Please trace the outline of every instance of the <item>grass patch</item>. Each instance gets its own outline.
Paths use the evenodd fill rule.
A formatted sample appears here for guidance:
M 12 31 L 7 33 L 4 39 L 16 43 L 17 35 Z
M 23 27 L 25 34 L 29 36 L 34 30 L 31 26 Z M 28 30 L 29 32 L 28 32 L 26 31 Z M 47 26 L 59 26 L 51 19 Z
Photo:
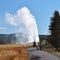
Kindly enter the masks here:
M 0 60 L 28 60 L 29 58 L 29 54 L 25 47 L 26 47 L 26 45 L 18 44 L 9 44 L 5 45 L 0 45 Z
M 44 48 L 44 52 L 45 51 L 49 53 L 51 53 L 55 55 L 60 56 L 60 52 L 58 50 L 57 52 L 55 48 Z

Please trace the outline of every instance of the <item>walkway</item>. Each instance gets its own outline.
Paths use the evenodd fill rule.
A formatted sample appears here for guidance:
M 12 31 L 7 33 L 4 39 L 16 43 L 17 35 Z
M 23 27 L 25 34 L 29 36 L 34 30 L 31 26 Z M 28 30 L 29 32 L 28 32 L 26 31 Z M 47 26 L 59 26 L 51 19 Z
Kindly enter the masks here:
M 38 50 L 35 48 L 28 48 L 27 50 L 29 51 L 30 55 L 30 60 L 60 60 L 60 57 L 58 57 L 47 52 L 42 51 Z

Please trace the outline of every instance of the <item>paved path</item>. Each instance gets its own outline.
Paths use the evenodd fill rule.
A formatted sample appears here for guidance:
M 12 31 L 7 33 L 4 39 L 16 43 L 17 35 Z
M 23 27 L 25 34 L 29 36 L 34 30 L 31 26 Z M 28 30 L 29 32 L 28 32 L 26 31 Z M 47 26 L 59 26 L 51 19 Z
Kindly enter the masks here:
M 46 52 L 38 50 L 35 48 L 28 48 L 27 50 L 29 51 L 30 55 L 30 60 L 60 60 L 60 58 L 56 56 Z

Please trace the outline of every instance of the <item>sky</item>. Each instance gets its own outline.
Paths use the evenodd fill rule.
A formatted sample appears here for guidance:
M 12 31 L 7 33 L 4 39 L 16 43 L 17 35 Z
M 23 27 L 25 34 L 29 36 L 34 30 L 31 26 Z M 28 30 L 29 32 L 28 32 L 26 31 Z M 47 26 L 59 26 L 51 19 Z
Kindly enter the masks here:
M 21 9 L 25 8 L 24 7 L 28 9 L 27 13 L 29 10 L 30 14 L 31 15 L 32 15 L 36 21 L 37 26 L 38 30 L 38 34 L 49 34 L 49 30 L 47 29 L 49 29 L 50 19 L 53 15 L 54 11 L 56 10 L 60 12 L 60 0 L 0 0 L 0 34 L 7 34 L 16 33 L 16 29 L 17 30 L 19 26 L 17 27 L 15 27 L 19 24 L 15 22 L 17 22 L 16 20 L 18 17 L 19 16 L 18 13 L 19 9 L 21 12 Z M 25 11 L 24 9 L 23 12 Z M 15 21 L 14 20 L 15 18 Z

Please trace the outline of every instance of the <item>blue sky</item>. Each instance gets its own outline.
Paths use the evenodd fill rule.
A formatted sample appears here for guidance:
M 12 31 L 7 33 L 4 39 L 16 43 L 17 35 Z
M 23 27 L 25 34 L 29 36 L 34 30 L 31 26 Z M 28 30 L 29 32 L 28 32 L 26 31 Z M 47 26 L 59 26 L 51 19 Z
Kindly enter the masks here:
M 8 33 L 6 34 L 10 33 L 8 34 L 13 33 L 15 33 L 15 30 L 18 29 L 13 26 L 7 23 L 5 18 L 5 14 L 8 12 L 13 14 L 14 15 L 18 9 L 20 9 L 25 6 L 30 10 L 31 14 L 35 16 L 38 29 L 39 34 L 48 34 L 49 30 L 47 29 L 50 27 L 48 27 L 50 23 L 50 17 L 53 16 L 53 12 L 56 10 L 58 10 L 60 13 L 60 0 L 0 0 L 0 34 L 2 34 L 2 33 L 4 34 Z

